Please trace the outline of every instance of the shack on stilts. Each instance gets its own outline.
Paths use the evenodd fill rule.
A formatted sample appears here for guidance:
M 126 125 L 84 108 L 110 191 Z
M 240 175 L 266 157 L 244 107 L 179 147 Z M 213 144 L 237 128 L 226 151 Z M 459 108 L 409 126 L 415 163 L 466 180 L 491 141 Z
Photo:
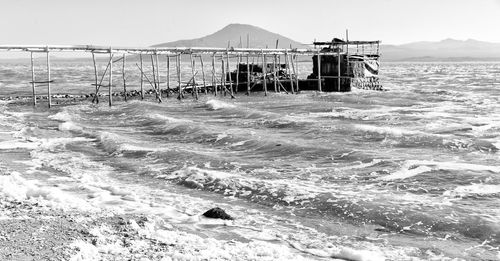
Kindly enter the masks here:
M 31 83 L 33 106 L 41 98 L 38 94 L 37 85 L 46 85 L 48 106 L 52 105 L 51 78 L 49 52 L 90 52 L 92 56 L 93 70 L 92 93 L 86 96 L 98 104 L 100 97 L 107 97 L 109 106 L 113 105 L 113 95 L 126 101 L 128 97 L 137 96 L 144 100 L 145 94 L 153 95 L 159 103 L 168 97 L 176 97 L 180 100 L 185 98 L 189 92 L 196 100 L 200 94 L 227 95 L 234 99 L 238 95 L 249 95 L 253 92 L 263 92 L 265 96 L 270 92 L 295 94 L 306 90 L 324 92 L 347 92 L 354 88 L 382 90 L 378 77 L 379 63 L 379 41 L 343 41 L 335 38 L 330 42 L 315 42 L 312 49 L 277 48 L 273 49 L 249 48 L 162 47 L 156 48 L 132 48 L 106 47 L 89 45 L 67 46 L 0 46 L 0 51 L 19 51 L 31 53 Z M 46 80 L 35 80 L 35 65 L 33 57 L 34 53 L 46 53 Z M 122 92 L 114 92 L 113 75 L 113 65 L 120 62 L 121 72 Z M 126 64 L 133 64 L 140 80 L 140 91 L 127 76 Z M 100 73 L 97 63 L 103 60 L 95 58 L 99 53 L 107 56 L 105 69 Z M 144 84 L 149 85 L 150 89 L 145 92 Z M 309 74 L 304 68 L 312 69 Z

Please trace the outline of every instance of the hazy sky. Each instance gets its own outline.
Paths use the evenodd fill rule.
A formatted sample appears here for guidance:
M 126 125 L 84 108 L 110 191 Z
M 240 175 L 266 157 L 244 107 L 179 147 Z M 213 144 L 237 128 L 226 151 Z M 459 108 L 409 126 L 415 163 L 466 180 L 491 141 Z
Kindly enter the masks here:
M 315 40 L 328 40 L 334 37 L 344 37 L 345 29 L 349 29 L 349 39 L 354 40 L 380 40 L 388 44 L 397 44 L 418 41 L 434 41 L 450 38 L 466 40 L 470 38 L 493 42 L 500 42 L 500 0 L 332 0 L 317 1 L 291 0 L 214 0 L 210 1 L 186 0 L 179 1 L 151 0 L 0 0 L 0 44 L 92 44 L 122 46 L 148 46 L 154 44 L 182 39 L 196 38 L 215 32 L 230 23 L 242 23 L 251 24 L 283 35 L 304 43 L 309 43 Z

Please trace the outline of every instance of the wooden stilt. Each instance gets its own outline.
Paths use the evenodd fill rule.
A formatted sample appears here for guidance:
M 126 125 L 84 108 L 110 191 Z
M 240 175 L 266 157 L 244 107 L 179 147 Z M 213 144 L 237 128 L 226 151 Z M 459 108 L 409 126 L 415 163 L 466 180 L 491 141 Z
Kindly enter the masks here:
M 212 85 L 214 89 L 213 88 L 214 94 L 214 96 L 217 96 L 217 89 L 216 74 L 215 63 L 215 53 L 213 53 L 212 56 Z
M 181 83 L 181 68 L 180 70 L 181 62 L 181 56 L 180 54 L 176 56 L 176 66 L 178 82 L 178 95 L 177 99 L 180 100 L 183 98 L 182 88 Z
M 226 62 L 227 60 L 226 67 L 226 72 L 228 76 L 228 78 L 230 89 L 230 93 L 232 98 L 234 97 L 233 86 L 231 74 L 230 67 L 229 57 L 229 53 L 226 49 Z
M 207 93 L 207 89 L 205 75 L 204 68 L 204 64 L 202 55 L 200 55 L 199 57 L 200 59 L 200 63 L 202 72 L 203 84 L 205 96 Z
M 275 93 L 278 92 L 277 83 L 277 78 L 276 65 L 277 57 L 278 56 L 274 55 L 273 64 L 273 79 L 274 91 Z
M 144 93 L 143 84 L 144 80 L 143 65 L 143 60 L 142 53 L 138 56 L 140 56 L 140 69 L 141 73 L 140 82 L 141 98 L 143 101 L 144 97 Z
M 237 61 L 236 78 L 236 86 L 235 90 L 236 94 L 238 92 L 239 84 L 240 65 L 241 61 L 241 56 L 242 55 L 238 54 Z M 240 38 L 240 46 L 241 44 L 241 36 Z
M 96 63 L 95 56 L 94 52 L 92 52 L 92 56 L 94 68 L 95 82 L 96 93 L 98 93 L 98 76 Z M 97 103 L 98 103 L 98 98 L 96 99 Z M 94 99 L 93 98 L 92 103 L 94 103 Z
M 35 76 L 34 61 L 33 56 L 33 52 L 31 52 L 31 70 L 32 82 L 31 80 L 32 86 L 32 90 L 33 102 L 33 106 L 36 106 L 36 94 L 35 87 L 36 89 Z
M 295 86 L 295 90 L 297 94 L 299 90 L 298 85 L 298 74 L 297 76 L 294 62 L 294 57 L 291 53 L 290 55 L 290 62 L 292 70 L 293 76 L 291 80 L 294 82 Z
M 322 92 L 321 79 L 321 59 L 320 52 L 318 49 L 317 56 L 317 68 L 318 66 L 317 70 L 318 76 L 317 74 L 318 78 L 318 91 L 321 92 Z
M 264 95 L 266 96 L 268 95 L 267 88 L 267 68 L 266 57 L 264 53 L 262 51 L 262 63 L 263 81 Z
M 100 89 L 101 85 L 102 87 L 102 82 L 103 82 L 107 72 L 109 68 L 113 58 L 113 54 L 111 52 L 110 59 L 101 77 L 99 84 L 97 85 L 96 92 L 94 96 L 93 103 L 94 101 L 94 100 L 98 102 L 98 93 Z
M 193 83 L 192 90 L 192 95 L 194 95 L 196 100 L 198 100 L 198 94 L 197 85 L 195 77 L 195 62 L 191 53 L 190 56 L 191 63 L 192 75 L 192 79 Z
M 167 55 L 167 97 L 171 96 L 170 95 L 170 57 L 171 56 Z
M 110 60 L 109 64 L 110 64 L 109 83 L 109 93 L 108 91 L 109 96 L 108 100 L 109 102 L 109 106 L 112 106 L 112 75 L 113 59 L 113 55 L 111 47 L 109 50 L 110 56 Z
M 300 90 L 299 85 L 299 70 L 298 61 L 298 57 L 299 56 L 295 55 L 295 59 L 293 60 L 295 60 L 296 80 L 296 88 L 297 94 L 298 94 Z
M 126 82 L 126 75 L 125 71 L 126 59 L 126 55 L 124 52 L 122 62 L 122 76 L 123 84 L 124 96 L 124 100 L 127 101 L 127 97 Z
M 161 83 L 160 77 L 160 73 L 159 58 L 157 53 L 155 53 L 155 57 L 156 69 L 157 88 L 157 92 L 158 102 L 162 103 L 162 95 L 160 83 Z
M 249 56 L 247 53 L 246 58 L 247 74 L 247 90 L 246 95 L 250 95 L 251 88 L 250 86 L 251 82 L 250 67 L 249 60 Z
M 222 72 L 221 79 L 222 87 L 224 95 L 225 97 L 226 95 L 226 79 L 225 75 L 224 60 L 222 56 L 221 58 L 221 66 Z
M 48 107 L 51 108 L 51 93 L 50 84 L 51 80 L 50 65 L 50 59 L 49 50 L 47 46 L 47 53 L 46 51 L 47 58 L 46 56 L 47 70 L 47 91 Z
M 294 86 L 294 76 L 291 65 L 292 65 L 291 56 L 291 54 L 288 54 L 286 51 L 285 54 L 286 58 L 285 58 L 287 70 L 290 78 L 290 83 L 291 93 L 293 94 L 295 93 Z
M 337 91 L 341 92 L 340 91 L 341 83 L 341 66 L 340 68 L 341 64 L 340 60 L 341 58 L 340 53 L 340 49 L 337 49 L 337 61 L 338 59 L 337 68 Z

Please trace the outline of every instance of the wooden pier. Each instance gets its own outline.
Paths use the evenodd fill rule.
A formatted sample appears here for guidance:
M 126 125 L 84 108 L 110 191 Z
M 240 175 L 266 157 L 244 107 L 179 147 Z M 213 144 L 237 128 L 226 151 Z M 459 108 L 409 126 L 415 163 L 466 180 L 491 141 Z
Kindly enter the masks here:
M 37 86 L 46 85 L 48 106 L 52 106 L 51 84 L 53 80 L 50 73 L 50 53 L 59 52 L 76 52 L 91 53 L 94 71 L 94 83 L 89 83 L 92 87 L 92 102 L 99 103 L 101 87 L 107 88 L 109 106 L 113 105 L 113 65 L 121 63 L 121 75 L 123 86 L 123 99 L 127 101 L 127 93 L 126 66 L 127 61 L 138 60 L 135 64 L 140 75 L 140 97 L 144 100 L 144 84 L 149 85 L 158 103 L 164 100 L 163 93 L 166 97 L 175 96 L 180 100 L 185 98 L 188 92 L 197 100 L 200 94 L 229 95 L 234 99 L 240 92 L 250 96 L 252 91 L 263 91 L 264 95 L 268 95 L 269 87 L 275 92 L 297 93 L 301 90 L 332 91 L 347 91 L 341 88 L 346 81 L 356 76 L 349 68 L 353 69 L 352 57 L 358 60 L 373 59 L 378 62 L 380 41 L 365 41 L 337 42 L 331 41 L 314 43 L 321 48 L 301 49 L 289 48 L 285 49 L 235 48 L 174 47 L 152 48 L 136 48 L 114 47 L 87 45 L 52 45 L 48 46 L 28 45 L 20 45 L 12 46 L 0 45 L 0 51 L 8 51 L 29 52 L 31 56 L 31 84 L 33 105 L 37 104 Z M 46 53 L 46 79 L 35 79 L 35 65 L 33 57 L 34 53 Z M 307 79 L 299 79 L 299 59 L 304 60 L 304 55 L 312 58 L 315 70 Z M 187 82 L 182 80 L 181 71 L 183 60 L 189 59 L 191 73 Z M 98 72 L 96 55 L 106 56 L 107 64 L 103 72 Z M 165 69 L 159 61 L 166 61 L 167 80 L 162 82 L 160 78 L 160 71 Z M 177 77 L 177 87 L 171 86 L 171 69 Z M 331 61 L 339 63 L 335 67 L 336 75 L 332 74 Z M 196 79 L 197 75 L 201 75 L 203 81 L 199 84 Z M 205 65 L 211 64 L 211 70 L 205 72 Z M 330 79 L 336 79 L 338 84 L 331 84 Z M 145 71 L 146 67 L 152 68 L 149 74 Z M 231 58 L 237 60 L 236 64 L 231 64 Z M 144 58 L 151 62 L 148 66 L 144 61 Z M 196 67 L 197 57 L 201 67 Z M 127 56 L 134 58 L 127 60 Z M 108 80 L 104 82 L 106 75 Z M 207 64 L 205 60 L 210 60 Z M 230 69 L 236 67 L 234 71 Z

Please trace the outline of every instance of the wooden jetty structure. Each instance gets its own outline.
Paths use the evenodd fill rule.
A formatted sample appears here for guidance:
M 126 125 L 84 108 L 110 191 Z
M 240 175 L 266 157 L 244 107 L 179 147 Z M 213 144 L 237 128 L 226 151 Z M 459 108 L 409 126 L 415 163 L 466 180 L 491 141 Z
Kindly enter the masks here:
M 259 91 L 266 95 L 270 92 L 298 93 L 305 90 L 324 92 L 343 92 L 350 91 L 352 87 L 377 90 L 381 89 L 378 78 L 380 41 L 343 41 L 335 38 L 329 42 L 314 42 L 314 48 L 307 49 L 287 48 L 264 49 L 260 48 L 222 48 L 188 47 L 136 48 L 85 45 L 52 45 L 48 46 L 26 45 L 9 46 L 0 44 L 0 51 L 10 51 L 29 52 L 31 56 L 31 88 L 33 105 L 37 105 L 37 86 L 46 86 L 48 106 L 51 107 L 51 84 L 55 81 L 51 78 L 50 53 L 59 52 L 80 52 L 91 53 L 94 71 L 91 94 L 92 102 L 98 103 L 101 96 L 108 96 L 108 103 L 111 107 L 116 93 L 113 89 L 113 64 L 121 63 L 121 78 L 123 90 L 118 93 L 126 100 L 132 94 L 144 99 L 146 84 L 150 87 L 148 93 L 153 94 L 158 102 L 162 102 L 164 98 L 173 96 L 180 100 L 191 94 L 196 100 L 200 94 L 227 95 L 234 98 L 241 93 L 247 95 Z M 140 91 L 126 91 L 129 86 L 126 79 L 126 71 L 127 55 L 130 60 L 139 60 L 134 64 L 140 75 Z M 35 79 L 35 65 L 33 57 L 35 53 L 46 53 L 46 79 Z M 299 79 L 299 63 L 312 62 L 312 73 L 304 79 Z M 105 56 L 107 64 L 103 72 L 99 72 L 96 59 L 97 55 Z M 181 68 L 188 58 L 191 74 L 183 77 Z M 166 69 L 166 81 L 161 81 L 160 72 Z M 171 81 L 172 74 L 176 78 L 176 87 Z M 196 82 L 200 74 L 202 78 L 201 82 Z M 146 72 L 146 67 L 150 67 L 150 73 Z M 198 59 L 201 66 L 195 66 Z M 160 61 L 166 61 L 165 68 Z M 186 83 L 185 78 L 190 78 Z M 234 66 L 236 70 L 230 70 Z M 102 93 L 107 91 L 107 95 Z

